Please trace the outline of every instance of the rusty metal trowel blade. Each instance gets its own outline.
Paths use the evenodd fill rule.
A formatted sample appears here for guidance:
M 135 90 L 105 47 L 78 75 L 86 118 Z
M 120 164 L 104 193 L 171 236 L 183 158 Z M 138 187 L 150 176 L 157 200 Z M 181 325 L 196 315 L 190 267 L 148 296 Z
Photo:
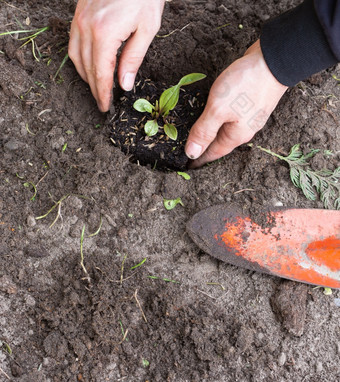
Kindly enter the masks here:
M 340 288 L 340 211 L 312 209 L 284 209 L 268 211 L 263 216 L 260 225 L 241 212 L 222 205 L 217 205 L 198 212 L 187 224 L 187 231 L 192 239 L 201 249 L 219 260 L 254 271 L 265 273 L 297 281 L 333 288 Z

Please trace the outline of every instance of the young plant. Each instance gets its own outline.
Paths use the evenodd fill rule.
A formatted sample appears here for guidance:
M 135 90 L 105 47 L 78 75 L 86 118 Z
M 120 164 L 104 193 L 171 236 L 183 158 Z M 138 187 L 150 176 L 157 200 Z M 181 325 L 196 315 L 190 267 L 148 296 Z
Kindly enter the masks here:
M 326 169 L 315 171 L 312 170 L 309 165 L 309 160 L 321 150 L 313 149 L 305 155 L 300 148 L 300 144 L 297 144 L 292 147 L 289 156 L 282 156 L 260 146 L 255 146 L 259 149 L 288 163 L 290 170 L 290 177 L 294 185 L 302 190 L 307 199 L 316 201 L 318 194 L 326 209 L 335 209 L 340 210 L 340 167 L 336 168 L 334 171 Z
M 169 120 L 168 116 L 170 111 L 174 109 L 177 104 L 179 99 L 180 89 L 182 86 L 186 86 L 203 79 L 207 76 L 200 73 L 192 73 L 185 76 L 179 81 L 177 85 L 171 87 L 162 93 L 159 100 L 156 100 L 155 105 L 152 105 L 147 99 L 138 99 L 133 106 L 137 111 L 150 113 L 152 119 L 147 121 L 144 127 L 145 135 L 152 136 L 157 135 L 159 127 L 158 120 L 161 117 L 164 123 L 163 127 L 165 134 L 171 139 L 176 141 L 178 134 L 176 127 Z

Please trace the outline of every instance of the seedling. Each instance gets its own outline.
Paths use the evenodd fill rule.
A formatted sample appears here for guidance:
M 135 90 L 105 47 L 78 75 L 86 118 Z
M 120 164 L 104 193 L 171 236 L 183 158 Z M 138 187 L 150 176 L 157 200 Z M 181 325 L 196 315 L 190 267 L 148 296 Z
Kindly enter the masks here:
M 170 139 L 175 140 L 177 139 L 178 133 L 177 129 L 174 124 L 170 123 L 169 117 L 169 112 L 175 108 L 178 102 L 181 87 L 192 84 L 205 78 L 206 75 L 199 73 L 192 73 L 183 77 L 178 84 L 169 88 L 162 93 L 159 100 L 156 100 L 155 105 L 152 105 L 147 99 L 138 99 L 133 106 L 137 111 L 150 113 L 152 119 L 147 121 L 144 127 L 144 130 L 147 136 L 153 136 L 157 134 L 159 129 L 158 120 L 160 117 L 164 123 L 163 128 L 165 133 Z
M 144 368 L 148 367 L 150 364 L 150 362 L 146 359 L 142 359 L 142 363 Z
M 143 265 L 147 259 L 145 257 L 141 262 L 131 267 L 130 270 L 133 270 Z
M 314 201 L 315 199 L 316 201 L 318 194 L 326 209 L 335 209 L 340 210 L 340 167 L 336 168 L 334 171 L 327 169 L 316 171 L 312 170 L 309 165 L 309 160 L 321 150 L 317 149 L 313 149 L 305 155 L 300 148 L 300 144 L 297 144 L 292 147 L 289 155 L 285 157 L 277 154 L 260 146 L 255 146 L 259 149 L 288 163 L 290 170 L 290 177 L 294 185 L 302 190 L 307 199 Z
M 186 180 L 190 180 L 191 179 L 190 175 L 184 172 L 182 172 L 178 171 L 177 174 L 182 177 Z
M 28 188 L 32 186 L 34 191 L 33 196 L 29 199 L 32 201 L 34 201 L 36 197 L 37 193 L 37 189 L 35 184 L 32 182 L 26 182 L 22 185 L 24 185 L 24 187 Z
M 175 208 L 177 204 L 180 204 L 181 206 L 185 206 L 184 205 L 180 197 L 179 198 L 171 200 L 167 199 L 164 199 L 163 202 L 164 206 L 168 211 L 171 210 Z

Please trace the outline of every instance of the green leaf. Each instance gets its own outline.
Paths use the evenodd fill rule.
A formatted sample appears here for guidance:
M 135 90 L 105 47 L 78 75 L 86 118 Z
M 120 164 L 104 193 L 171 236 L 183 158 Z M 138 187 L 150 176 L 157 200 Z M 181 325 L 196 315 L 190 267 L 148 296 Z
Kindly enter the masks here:
M 180 80 L 178 84 L 168 89 L 163 92 L 160 98 L 159 105 L 159 110 L 161 115 L 166 116 L 168 115 L 169 111 L 174 109 L 177 104 L 179 99 L 180 87 L 188 85 L 203 79 L 206 75 L 199 73 L 192 73 L 185 76 Z
M 176 207 L 177 204 L 184 206 L 183 202 L 182 202 L 181 198 L 177 198 L 172 200 L 166 199 L 163 200 L 164 206 L 168 211 L 171 210 Z
M 290 170 L 290 177 L 295 187 L 300 188 L 300 175 L 298 169 L 295 167 L 291 167 Z
M 161 96 L 159 102 L 159 106 L 160 114 L 162 115 L 166 115 L 168 114 L 170 110 L 174 109 L 178 102 L 179 98 L 180 87 L 179 85 L 175 85 L 164 91 Z
M 340 210 L 340 197 L 338 198 L 334 201 L 334 207 L 336 210 Z
M 305 161 L 307 159 L 313 158 L 311 157 L 315 156 L 316 153 L 320 152 L 320 149 L 312 149 L 310 152 L 305 155 L 304 156 Z
M 138 99 L 133 105 L 134 109 L 135 109 L 140 112 L 147 112 L 152 113 L 153 109 L 154 111 L 154 106 L 148 101 L 145 99 Z
M 158 124 L 156 120 L 151 120 L 147 122 L 144 127 L 144 130 L 147 136 L 153 136 L 157 134 L 158 130 Z
M 312 201 L 316 200 L 316 195 L 312 185 L 311 179 L 307 176 L 307 174 L 304 170 L 300 169 L 299 168 L 300 180 L 300 187 L 302 190 L 307 199 L 312 200 Z
M 286 159 L 289 160 L 293 161 L 297 160 L 303 156 L 303 154 L 300 148 L 300 144 L 295 144 L 291 149 L 290 153 Z
M 147 259 L 148 258 L 144 258 L 141 262 L 131 267 L 130 270 L 133 270 L 143 265 Z
M 178 175 L 183 177 L 185 180 L 189 180 L 191 179 L 190 175 L 184 172 L 182 172 L 178 171 L 177 173 Z
M 332 289 L 328 287 L 325 287 L 323 293 L 325 295 L 332 295 Z
M 178 84 L 180 87 L 183 86 L 189 85 L 196 82 L 206 78 L 206 75 L 201 73 L 192 73 L 182 77 Z
M 171 139 L 175 141 L 176 139 L 177 141 L 178 133 L 176 127 L 172 124 L 169 123 L 164 125 L 164 131 L 167 136 Z

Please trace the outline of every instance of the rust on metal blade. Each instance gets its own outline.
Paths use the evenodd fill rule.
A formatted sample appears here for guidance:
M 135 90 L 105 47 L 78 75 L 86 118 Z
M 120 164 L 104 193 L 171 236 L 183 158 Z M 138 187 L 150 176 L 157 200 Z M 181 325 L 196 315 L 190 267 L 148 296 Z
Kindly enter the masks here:
M 307 283 L 335 288 L 340 288 L 340 211 L 335 211 L 312 209 L 286 209 L 269 211 L 266 216 L 270 224 L 266 227 L 262 227 L 251 220 L 250 216 L 245 216 L 239 211 L 229 209 L 224 206 L 214 206 L 200 212 L 193 217 L 187 224 L 187 231 L 195 243 L 207 253 L 225 262 L 252 270 Z

